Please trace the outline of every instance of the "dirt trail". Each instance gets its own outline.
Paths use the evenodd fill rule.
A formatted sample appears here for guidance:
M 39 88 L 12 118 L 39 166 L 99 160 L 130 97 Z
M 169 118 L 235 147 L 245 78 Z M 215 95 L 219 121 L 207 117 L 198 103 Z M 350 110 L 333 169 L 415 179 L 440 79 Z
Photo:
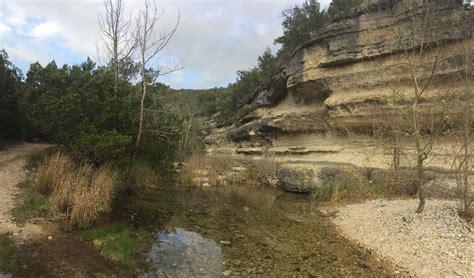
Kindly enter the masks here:
M 110 277 L 118 273 L 117 266 L 107 261 L 86 243 L 76 240 L 75 234 L 62 232 L 57 224 L 46 220 L 40 221 L 36 224 L 27 222 L 24 226 L 18 226 L 15 222 L 11 213 L 17 202 L 18 184 L 25 179 L 27 173 L 24 168 L 28 155 L 49 145 L 23 143 L 10 146 L 0 152 L 0 232 L 10 232 L 21 248 L 23 254 L 18 262 L 19 267 L 13 273 L 14 277 Z
M 11 211 L 14 207 L 16 203 L 16 198 L 18 191 L 17 184 L 23 180 L 26 176 L 24 168 L 28 154 L 30 154 L 35 151 L 45 148 L 47 145 L 24 143 L 10 146 L 5 149 L 0 151 L 0 200 L 1 198 L 0 207 L 0 232 L 10 232 L 16 235 L 19 233 L 20 229 L 15 223 L 12 218 Z

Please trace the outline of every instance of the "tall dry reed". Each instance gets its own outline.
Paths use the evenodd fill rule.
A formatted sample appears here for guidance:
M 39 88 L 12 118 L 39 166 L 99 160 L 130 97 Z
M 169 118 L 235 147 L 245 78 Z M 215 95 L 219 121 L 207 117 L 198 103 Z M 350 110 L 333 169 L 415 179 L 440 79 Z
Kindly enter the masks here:
M 33 187 L 40 193 L 47 196 L 51 208 L 54 213 L 65 214 L 71 224 L 81 227 L 85 227 L 89 226 L 98 219 L 101 215 L 110 211 L 111 204 L 114 190 L 114 178 L 111 170 L 105 167 L 100 168 L 96 170 L 92 165 L 88 164 L 77 166 L 64 154 L 60 153 L 56 153 L 44 162 L 38 169 Z

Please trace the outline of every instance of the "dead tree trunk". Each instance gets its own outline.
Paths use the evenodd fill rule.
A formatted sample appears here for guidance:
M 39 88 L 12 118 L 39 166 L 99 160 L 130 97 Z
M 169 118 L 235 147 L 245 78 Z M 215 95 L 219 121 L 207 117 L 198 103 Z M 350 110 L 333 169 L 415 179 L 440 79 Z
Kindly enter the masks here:
M 145 105 L 147 94 L 147 89 L 148 85 L 152 80 L 150 72 L 154 71 L 158 75 L 162 75 L 176 71 L 183 67 L 176 66 L 168 70 L 159 69 L 157 65 L 149 65 L 152 59 L 156 57 L 168 44 L 171 39 L 174 35 L 178 27 L 180 20 L 180 15 L 178 11 L 176 26 L 168 32 L 158 32 L 157 27 L 158 29 L 157 23 L 164 12 L 158 13 L 157 6 L 155 1 L 145 0 L 145 4 L 144 8 L 136 19 L 136 25 L 135 40 L 140 53 L 140 65 L 141 87 L 141 91 L 139 113 L 139 118 L 138 129 L 135 144 L 137 150 L 139 146 L 145 129 L 144 127 L 145 113 Z M 135 151 L 134 156 L 135 158 L 138 151 Z M 159 131 L 153 130 L 153 132 L 158 133 Z

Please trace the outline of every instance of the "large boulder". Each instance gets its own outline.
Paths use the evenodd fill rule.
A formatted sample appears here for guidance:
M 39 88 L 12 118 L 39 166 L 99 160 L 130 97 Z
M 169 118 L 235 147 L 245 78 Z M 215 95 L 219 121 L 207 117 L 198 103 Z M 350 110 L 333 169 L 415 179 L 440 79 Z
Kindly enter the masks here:
M 295 162 L 281 164 L 277 171 L 277 177 L 281 186 L 287 191 L 299 193 L 306 193 L 316 188 L 328 185 L 339 172 L 349 169 L 356 169 L 352 164 L 324 162 L 313 163 Z
M 320 167 L 314 164 L 303 164 L 287 163 L 280 166 L 277 171 L 277 177 L 282 187 L 286 190 L 290 192 L 294 192 L 305 193 L 310 191 L 320 185 L 321 181 L 318 176 L 319 175 Z

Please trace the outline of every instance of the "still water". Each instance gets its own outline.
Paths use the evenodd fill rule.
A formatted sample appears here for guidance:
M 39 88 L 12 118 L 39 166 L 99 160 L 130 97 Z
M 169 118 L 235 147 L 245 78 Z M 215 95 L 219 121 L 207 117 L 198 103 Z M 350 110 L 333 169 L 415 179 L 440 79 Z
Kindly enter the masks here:
M 318 204 L 306 196 L 287 193 L 271 188 L 232 186 L 207 189 L 171 186 L 158 189 L 150 189 L 140 193 L 123 206 L 125 217 L 133 216 L 134 225 L 151 227 L 157 231 L 154 242 L 150 248 L 147 259 L 151 267 L 145 276 L 150 277 L 282 277 L 386 277 L 393 271 L 391 266 L 360 247 L 341 237 L 328 218 L 318 211 Z
M 193 277 L 197 276 L 208 277 L 218 277 L 223 273 L 222 266 L 223 259 L 221 247 L 213 240 L 202 237 L 200 234 L 179 228 L 177 228 L 172 232 L 164 233 L 160 233 L 156 236 L 156 240 L 152 247 L 148 257 L 148 262 L 155 267 L 154 272 L 150 273 L 149 276 L 164 277 Z

